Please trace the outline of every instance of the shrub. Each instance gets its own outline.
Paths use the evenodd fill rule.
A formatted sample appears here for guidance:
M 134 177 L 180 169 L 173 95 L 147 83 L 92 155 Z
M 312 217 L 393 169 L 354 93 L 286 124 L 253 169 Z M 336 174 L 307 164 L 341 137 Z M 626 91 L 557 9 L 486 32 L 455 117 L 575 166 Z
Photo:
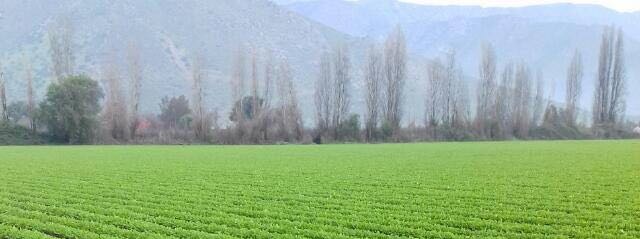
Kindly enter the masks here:
M 41 135 L 33 133 L 34 132 L 22 126 L 6 123 L 0 123 L 0 145 L 27 145 L 42 144 L 47 143 Z

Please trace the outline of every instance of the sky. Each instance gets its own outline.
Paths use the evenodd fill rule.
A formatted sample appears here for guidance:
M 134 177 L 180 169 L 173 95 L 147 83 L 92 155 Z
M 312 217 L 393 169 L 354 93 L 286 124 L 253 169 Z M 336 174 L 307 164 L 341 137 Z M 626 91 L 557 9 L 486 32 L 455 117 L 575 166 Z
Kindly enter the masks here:
M 602 5 L 615 10 L 623 12 L 629 12 L 640 11 L 640 0 L 563 0 L 565 1 L 559 0 L 402 0 L 400 1 L 415 3 L 434 5 L 471 5 L 489 7 L 517 7 L 534 5 L 558 3 L 592 4 Z

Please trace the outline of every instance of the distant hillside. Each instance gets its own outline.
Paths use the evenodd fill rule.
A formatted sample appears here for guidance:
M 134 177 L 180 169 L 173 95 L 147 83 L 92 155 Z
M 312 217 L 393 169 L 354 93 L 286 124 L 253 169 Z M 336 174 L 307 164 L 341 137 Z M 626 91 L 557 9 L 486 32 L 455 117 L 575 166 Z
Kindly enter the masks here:
M 406 3 L 395 0 L 360 0 L 356 1 L 338 0 L 306 0 L 304 1 L 295 1 L 285 6 L 288 8 L 312 19 L 350 34 L 362 36 L 376 36 L 382 34 L 398 23 L 404 25 L 424 21 L 437 22 L 446 21 L 461 18 L 474 18 L 501 15 L 511 15 L 537 22 L 559 22 L 590 25 L 615 24 L 624 27 L 633 38 L 640 38 L 640 27 L 637 23 L 640 19 L 640 12 L 630 13 L 621 13 L 598 5 L 580 4 L 554 4 L 515 8 L 487 8 L 476 6 L 437 6 Z
M 583 108 L 590 109 L 601 32 L 604 25 L 616 24 L 624 29 L 626 36 L 626 48 L 629 90 L 628 113 L 640 116 L 640 94 L 634 93 L 640 91 L 640 50 L 640 13 L 621 13 L 596 5 L 557 4 L 518 8 L 485 8 L 473 6 L 430 6 L 404 3 L 393 0 L 365 0 L 355 1 L 333 0 L 300 1 L 286 6 L 290 9 L 323 24 L 352 35 L 380 40 L 396 25 L 400 24 L 406 32 L 410 49 L 413 54 L 428 58 L 434 57 L 449 49 L 456 49 L 465 73 L 470 76 L 476 76 L 480 45 L 485 41 L 493 43 L 497 51 L 499 64 L 503 64 L 509 60 L 523 60 L 529 63 L 534 70 L 540 69 L 544 72 L 548 88 L 555 86 L 554 100 L 563 101 L 565 72 L 572 53 L 577 48 L 582 51 L 585 63 L 585 78 L 583 100 Z
M 589 108 L 600 32 L 603 24 L 615 23 L 624 27 L 627 34 L 627 49 L 629 76 L 629 113 L 640 115 L 640 93 L 640 81 L 636 80 L 640 70 L 640 33 L 640 13 L 625 14 L 590 5 L 553 5 L 524 8 L 438 7 L 402 3 L 392 0 L 363 0 L 358 2 L 335 0 L 298 2 L 282 6 L 267 0 L 212 1 L 204 0 L 136 0 L 64 0 L 54 1 L 25 0 L 21 1 L 3 1 L 0 11 L 0 64 L 7 72 L 9 100 L 23 99 L 25 92 L 22 80 L 23 61 L 30 61 L 37 72 L 36 82 L 37 92 L 41 98 L 51 75 L 46 34 L 49 23 L 59 16 L 68 16 L 75 25 L 78 70 L 97 77 L 103 61 L 113 59 L 124 60 L 124 50 L 129 42 L 134 41 L 140 45 L 145 71 L 142 99 L 143 112 L 156 112 L 161 96 L 189 94 L 186 77 L 191 57 L 196 53 L 204 55 L 208 62 L 209 79 L 206 83 L 206 104 L 210 109 L 219 108 L 225 116 L 230 107 L 229 74 L 233 54 L 240 44 L 273 51 L 276 58 L 286 57 L 293 66 L 304 116 L 308 124 L 313 115 L 312 83 L 316 78 L 319 54 L 339 41 L 351 44 L 353 79 L 352 93 L 355 113 L 363 113 L 361 63 L 364 59 L 363 54 L 371 41 L 381 41 L 390 29 L 400 22 L 406 32 L 411 56 L 409 78 L 407 82 L 407 120 L 421 120 L 424 113 L 424 59 L 436 56 L 450 48 L 456 49 L 466 74 L 471 77 L 476 76 L 479 47 L 482 41 L 493 42 L 498 52 L 500 65 L 508 59 L 522 59 L 530 63 L 534 69 L 543 69 L 548 81 L 547 86 L 556 85 L 555 99 L 562 100 L 566 65 L 574 48 L 581 49 L 586 59 L 584 108 Z M 290 0 L 278 0 L 282 4 L 288 4 Z
M 209 79 L 207 83 L 207 105 L 211 108 L 217 107 L 226 111 L 229 104 L 228 75 L 233 55 L 241 43 L 263 50 L 271 50 L 276 58 L 286 57 L 293 66 L 296 77 L 296 84 L 302 88 L 300 95 L 304 104 L 311 105 L 310 88 L 301 86 L 308 85 L 315 70 L 315 62 L 322 51 L 340 41 L 353 42 L 352 38 L 286 10 L 266 0 L 219 1 L 197 0 L 174 1 L 170 0 L 141 0 L 137 1 L 115 0 L 67 0 L 53 1 L 25 0 L 21 1 L 4 1 L 0 11 L 0 64 L 8 71 L 9 91 L 10 100 L 23 97 L 22 64 L 25 60 L 32 62 L 37 73 L 37 89 L 40 96 L 44 93 L 45 86 L 51 75 L 46 34 L 48 24 L 58 16 L 68 16 L 73 22 L 75 29 L 78 68 L 80 72 L 87 72 L 94 76 L 99 72 L 101 62 L 112 58 L 124 60 L 124 50 L 131 40 L 140 44 L 145 71 L 142 100 L 144 111 L 151 112 L 156 111 L 160 98 L 165 95 L 189 94 L 188 85 L 185 79 L 191 57 L 197 52 L 205 56 L 208 61 Z

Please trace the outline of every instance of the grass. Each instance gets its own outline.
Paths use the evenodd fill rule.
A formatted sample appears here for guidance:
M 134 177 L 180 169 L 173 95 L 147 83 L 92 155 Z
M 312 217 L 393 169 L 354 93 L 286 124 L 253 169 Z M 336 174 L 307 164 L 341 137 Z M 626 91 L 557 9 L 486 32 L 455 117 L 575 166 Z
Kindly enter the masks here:
M 565 141 L 557 142 L 446 143 L 426 144 L 292 146 L 125 146 L 43 147 L 0 147 L 0 238 L 214 238 L 237 237 L 268 238 L 420 238 L 497 237 L 520 238 L 640 238 L 640 141 Z

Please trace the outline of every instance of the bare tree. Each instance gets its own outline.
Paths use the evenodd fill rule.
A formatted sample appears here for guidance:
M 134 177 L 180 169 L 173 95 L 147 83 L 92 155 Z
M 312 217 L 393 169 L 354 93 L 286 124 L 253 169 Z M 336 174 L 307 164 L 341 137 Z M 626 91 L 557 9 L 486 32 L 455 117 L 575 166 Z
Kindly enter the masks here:
M 198 55 L 193 60 L 191 72 L 192 96 L 194 128 L 195 135 L 197 139 L 203 142 L 208 139 L 209 127 L 208 113 L 206 111 L 204 107 L 204 88 L 203 81 L 206 80 L 206 71 L 203 69 L 205 64 L 205 60 L 202 56 Z
M 432 133 L 431 138 L 435 137 L 434 133 L 434 129 L 440 124 L 442 118 L 443 118 L 441 110 L 442 100 L 443 96 L 442 87 L 445 78 L 444 73 L 444 66 L 440 59 L 435 59 L 428 64 L 427 71 L 427 75 L 426 104 L 425 121 L 425 125 Z
M 384 57 L 385 57 L 384 65 L 385 83 L 385 96 L 384 109 L 385 121 L 390 124 L 394 131 L 400 128 L 402 113 L 402 105 L 404 97 L 404 86 L 407 73 L 406 60 L 407 62 L 406 44 L 403 32 L 398 25 L 395 30 L 389 35 L 385 43 Z
M 233 75 L 231 80 L 232 96 L 233 103 L 240 102 L 245 95 L 246 68 L 245 52 L 244 47 L 240 46 L 236 52 L 233 68 Z M 242 114 L 244 107 L 242 103 L 240 105 L 240 110 L 237 116 L 238 120 L 238 124 L 242 125 L 244 121 L 244 114 Z
M 579 101 L 582 91 L 583 66 L 581 53 L 576 49 L 573 56 L 567 72 L 566 91 L 566 115 L 567 125 L 571 127 L 576 127 L 577 116 Z
M 121 80 L 116 66 L 114 62 L 108 62 L 103 67 L 103 84 L 105 85 L 106 95 L 106 101 L 102 117 L 107 136 L 118 141 L 125 141 L 129 135 L 127 131 L 128 127 L 127 117 L 122 117 L 127 115 L 126 102 L 121 85 Z
M 269 132 L 269 128 L 271 123 L 271 115 L 272 96 L 273 92 L 272 92 L 274 77 L 276 70 L 273 62 L 274 60 L 271 53 L 267 51 L 264 66 L 263 85 L 262 101 L 263 101 L 260 113 L 257 118 L 259 119 L 259 130 L 262 135 L 261 137 L 264 142 L 267 142 L 270 138 Z
M 626 104 L 625 98 L 626 78 L 626 71 L 624 55 L 624 36 L 623 32 L 620 28 L 617 33 L 617 37 L 615 45 L 614 61 L 613 66 L 613 72 L 611 82 L 611 86 L 610 103 L 608 117 L 610 122 L 614 122 L 614 123 L 622 121 L 624 116 Z
M 496 99 L 495 98 L 496 105 L 495 109 L 496 113 L 496 118 L 498 125 L 498 133 L 499 137 L 503 138 L 510 137 L 512 132 L 513 115 L 512 108 L 513 98 L 514 68 L 514 63 L 510 63 L 505 66 L 502 74 L 501 81 L 500 85 L 499 85 L 497 94 L 495 95 Z
M 468 88 L 463 76 L 463 74 L 456 62 L 455 51 L 451 51 L 446 54 L 445 64 L 438 58 L 432 61 L 428 66 L 428 81 L 426 94 L 426 105 L 425 124 L 430 138 L 435 139 L 443 138 L 446 139 L 457 139 L 461 136 L 468 125 L 470 117 L 470 104 Z
M 445 109 L 442 111 L 446 112 L 445 117 L 443 120 L 444 125 L 449 128 L 450 134 L 448 137 L 457 137 L 457 131 L 463 130 L 466 126 L 469 116 L 469 108 L 468 89 L 465 82 L 461 68 L 456 61 L 456 53 L 452 50 L 447 55 L 447 65 L 445 65 L 445 81 L 443 85 L 444 87 L 444 94 Z
M 26 61 L 25 62 L 25 70 L 24 74 L 27 90 L 26 88 L 27 104 L 27 112 L 29 119 L 29 125 L 30 129 L 34 132 L 36 132 L 37 128 L 35 116 L 35 109 L 36 111 L 35 104 L 35 99 L 33 87 L 33 81 L 32 68 L 30 63 Z
M 495 110 L 496 99 L 495 97 L 497 84 L 496 83 L 496 56 L 493 47 L 489 44 L 483 44 L 481 51 L 481 62 L 479 68 L 479 84 L 477 96 L 477 105 L 475 121 L 476 129 L 480 134 L 481 136 L 486 137 L 493 138 L 492 127 L 494 124 L 496 115 Z
M 245 94 L 246 68 L 246 59 L 244 46 L 240 45 L 235 54 L 235 58 L 233 62 L 231 82 L 232 105 L 234 106 L 231 113 L 231 117 L 235 123 L 234 134 L 235 140 L 238 142 L 243 142 L 246 136 L 245 113 L 245 104 L 244 100 Z M 236 104 L 239 107 L 235 107 Z
M 607 116 L 609 104 L 610 80 L 610 74 L 612 66 L 613 50 L 612 46 L 613 30 L 607 27 L 603 31 L 600 49 L 598 72 L 598 76 L 597 78 L 594 98 L 593 113 L 593 122 L 594 126 L 606 123 L 608 122 Z
M 130 125 L 129 127 L 130 139 L 135 139 L 136 132 L 138 128 L 139 122 L 139 112 L 141 91 L 143 76 L 143 68 L 141 64 L 140 55 L 139 49 L 135 43 L 130 43 L 128 47 L 127 54 L 127 62 L 128 70 L 130 103 L 129 110 L 129 121 Z
M 75 65 L 74 65 L 73 38 L 74 30 L 70 19 L 65 17 L 60 17 L 49 26 L 48 38 L 49 42 L 51 60 L 53 65 L 52 70 L 57 81 L 73 74 Z
M 536 90 L 534 99 L 532 116 L 532 120 L 531 122 L 533 127 L 539 126 L 541 122 L 542 117 L 544 113 L 545 106 L 544 101 L 545 98 L 544 93 L 544 83 L 543 74 L 540 70 L 537 72 L 536 79 Z
M 6 81 L 4 75 L 4 73 L 0 67 L 0 108 L 1 118 L 0 120 L 3 122 L 9 122 L 8 108 L 7 105 L 6 84 Z
M 351 67 L 348 49 L 346 45 L 339 45 L 334 49 L 333 60 L 333 71 L 334 75 L 333 80 L 333 94 L 332 107 L 333 111 L 332 116 L 333 116 L 331 126 L 334 132 L 334 138 L 338 138 L 339 133 L 338 128 L 346 118 L 349 112 L 350 104 L 350 100 L 349 89 L 351 81 L 350 70 Z
M 269 124 L 268 113 L 269 113 L 267 108 L 265 108 L 266 97 L 270 97 L 270 93 L 272 68 L 272 63 L 270 62 L 265 63 L 266 67 L 264 81 L 265 88 L 263 92 L 260 92 L 260 83 L 258 70 L 259 58 L 257 50 L 253 49 L 251 53 L 251 94 L 250 101 L 251 119 L 248 124 L 250 139 L 252 142 L 257 143 L 268 140 L 268 130 Z M 271 59 L 267 60 L 271 62 Z
M 381 51 L 375 46 L 371 46 L 369 50 L 367 61 L 365 68 L 365 78 L 366 90 L 365 94 L 366 98 L 366 114 L 365 125 L 366 131 L 365 136 L 366 140 L 370 141 L 374 139 L 377 126 L 378 128 L 379 111 L 381 107 L 381 88 L 384 75 L 383 68 L 383 59 Z
M 287 138 L 290 134 L 288 126 L 289 113 L 287 105 L 288 103 L 288 83 L 290 76 L 289 67 L 282 62 L 280 62 L 277 69 L 276 87 L 277 95 L 277 107 L 279 115 L 278 121 L 278 125 L 280 130 L 280 138 Z
M 259 94 L 258 75 L 258 59 L 257 52 L 254 48 L 254 50 L 252 50 L 251 59 L 251 82 L 252 110 L 252 114 L 255 116 L 259 115 L 260 109 L 262 108 L 258 105 L 262 103 L 258 101 L 260 96 Z
M 269 52 L 267 52 L 265 61 L 264 66 L 264 72 L 263 79 L 264 77 L 263 95 L 262 95 L 264 102 L 264 108 L 266 109 L 270 108 L 272 101 L 272 97 L 273 91 L 272 93 L 274 75 L 275 73 L 275 69 L 273 61 L 274 61 L 272 54 Z
M 329 126 L 333 117 L 332 115 L 333 83 L 332 58 L 329 53 L 324 53 L 321 58 L 318 78 L 316 80 L 315 84 L 314 101 L 316 112 L 317 129 L 320 135 L 321 136 L 329 130 Z
M 515 136 L 519 138 L 524 139 L 528 137 L 528 134 L 531 124 L 532 115 L 531 110 L 531 74 L 529 68 L 524 63 L 520 63 L 516 68 L 515 77 L 515 82 L 512 106 L 512 111 L 514 115 L 513 131 Z
M 279 121 L 279 127 L 281 131 L 281 136 L 280 137 L 286 141 L 298 141 L 302 140 L 303 134 L 303 127 L 301 115 L 298 104 L 297 95 L 293 81 L 290 65 L 286 59 L 283 59 L 278 68 L 278 74 L 277 85 L 279 100 L 279 110 L 280 114 Z
M 598 77 L 596 83 L 594 104 L 593 111 L 593 122 L 596 128 L 605 127 L 609 128 L 614 127 L 622 119 L 625 109 L 624 91 L 626 78 L 626 72 L 624 58 L 624 42 L 622 29 L 616 32 L 615 27 L 608 27 L 603 31 L 600 53 L 598 73 Z
M 442 122 L 445 126 L 449 127 L 453 127 L 457 123 L 456 104 L 457 97 L 456 90 L 457 92 L 456 86 L 459 79 L 459 69 L 456 62 L 456 54 L 455 50 L 451 50 L 446 54 L 446 58 L 444 67 L 444 79 L 441 85 L 442 89 L 441 90 L 443 98 L 441 104 L 443 115 Z
M 293 133 L 295 138 L 298 142 L 303 140 L 304 132 L 302 119 L 302 115 L 299 109 L 298 97 L 295 85 L 292 79 L 289 77 L 288 84 L 288 102 L 287 106 L 289 109 L 289 114 L 291 118 L 288 121 L 290 125 L 289 127 Z M 285 64 L 288 70 L 290 68 L 285 60 Z M 291 75 L 291 73 L 288 74 Z
M 469 124 L 471 116 L 470 108 L 470 104 L 469 89 L 467 83 L 464 79 L 464 75 L 462 71 L 458 71 L 458 75 L 454 87 L 454 112 L 455 116 L 454 127 L 457 131 L 455 137 L 457 138 L 459 133 L 464 133 L 464 132 Z

